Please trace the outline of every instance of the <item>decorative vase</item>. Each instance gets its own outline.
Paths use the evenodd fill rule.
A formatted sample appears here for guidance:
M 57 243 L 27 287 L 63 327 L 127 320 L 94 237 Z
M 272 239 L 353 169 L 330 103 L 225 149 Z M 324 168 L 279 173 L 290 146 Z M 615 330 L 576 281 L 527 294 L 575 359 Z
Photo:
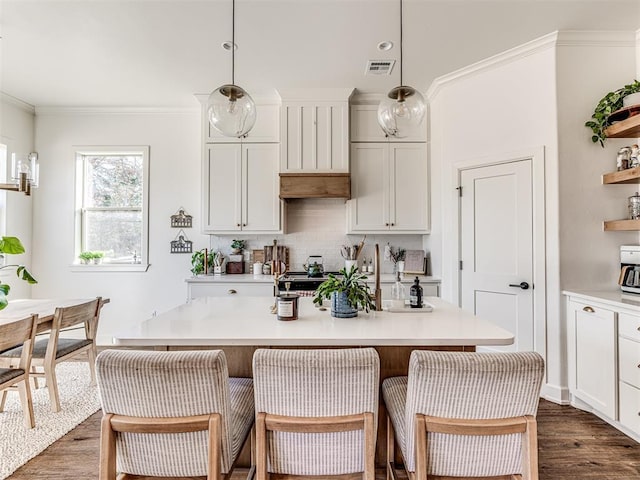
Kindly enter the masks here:
M 350 318 L 358 316 L 358 310 L 349 304 L 348 298 L 346 292 L 333 292 L 331 298 L 331 316 L 338 318 Z
M 399 273 L 404 273 L 405 261 L 401 260 L 396 262 L 396 272 Z

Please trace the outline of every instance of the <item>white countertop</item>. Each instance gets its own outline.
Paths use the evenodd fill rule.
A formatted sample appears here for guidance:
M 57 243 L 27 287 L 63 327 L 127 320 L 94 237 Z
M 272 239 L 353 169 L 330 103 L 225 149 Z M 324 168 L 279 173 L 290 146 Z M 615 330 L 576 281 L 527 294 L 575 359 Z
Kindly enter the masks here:
M 356 318 L 340 319 L 331 317 L 329 308 L 322 312 L 312 304 L 311 298 L 300 297 L 298 321 L 280 321 L 269 310 L 274 301 L 273 297 L 202 297 L 142 322 L 114 336 L 114 344 L 124 346 L 205 346 L 209 345 L 278 346 L 436 346 L 511 345 L 515 339 L 513 334 L 487 321 L 477 317 L 435 297 L 428 297 L 424 299 L 434 307 L 432 312 L 408 313 L 393 313 L 384 311 L 367 313 L 361 312 Z
M 622 307 L 640 312 L 640 295 L 623 292 L 619 289 L 611 290 L 579 290 L 566 290 L 562 292 L 564 295 L 569 296 L 575 299 L 579 299 L 588 302 L 593 301 L 597 301 L 603 304 L 619 308 Z
M 191 283 L 274 283 L 274 277 L 270 275 L 236 274 L 224 274 L 222 275 L 201 275 L 187 278 L 184 282 Z M 421 283 L 432 284 L 441 282 L 439 278 L 430 276 L 422 276 L 418 275 Z M 381 274 L 381 283 L 395 283 L 395 274 Z M 411 285 L 416 275 L 414 274 L 405 274 L 402 282 L 406 285 Z M 375 283 L 375 275 L 372 274 L 367 276 L 367 283 Z

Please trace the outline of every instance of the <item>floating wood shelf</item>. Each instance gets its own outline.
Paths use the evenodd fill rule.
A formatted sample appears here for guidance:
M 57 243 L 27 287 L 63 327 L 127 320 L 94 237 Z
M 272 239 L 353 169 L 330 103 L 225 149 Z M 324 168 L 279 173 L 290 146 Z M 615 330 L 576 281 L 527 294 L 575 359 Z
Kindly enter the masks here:
M 640 220 L 630 220 L 622 220 L 604 221 L 604 231 L 640 231 Z
M 628 169 L 604 174 L 602 177 L 602 184 L 636 184 L 640 183 L 640 167 L 636 167 Z
M 624 120 L 617 122 L 610 126 L 605 131 L 606 137 L 611 138 L 627 138 L 640 137 L 640 114 L 638 115 L 634 115 Z

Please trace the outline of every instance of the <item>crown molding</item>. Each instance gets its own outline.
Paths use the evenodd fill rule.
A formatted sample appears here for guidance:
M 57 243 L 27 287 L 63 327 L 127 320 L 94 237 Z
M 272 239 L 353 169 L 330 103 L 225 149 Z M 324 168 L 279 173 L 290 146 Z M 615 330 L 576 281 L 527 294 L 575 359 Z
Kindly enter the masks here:
M 35 114 L 39 116 L 50 115 L 79 115 L 104 114 L 109 115 L 136 114 L 192 114 L 200 112 L 197 107 L 182 108 L 176 107 L 79 107 L 35 106 Z
M 385 94 L 381 93 L 364 93 L 356 91 L 356 92 L 351 98 L 350 104 L 355 105 L 368 105 L 379 104 L 382 99 L 384 98 Z
M 9 105 L 11 105 L 26 112 L 31 114 L 35 114 L 35 107 L 32 105 L 24 101 L 10 95 L 4 92 L 0 92 L 0 102 Z
M 445 85 L 481 72 L 483 72 L 515 61 L 538 52 L 546 50 L 552 47 L 556 44 L 558 36 L 558 32 L 556 31 L 495 55 L 452 72 L 436 78 L 429 87 L 426 94 L 428 100 L 432 101 L 438 94 Z
M 557 46 L 586 46 L 609 47 L 635 47 L 638 32 L 628 31 L 574 31 L 569 30 L 558 32 Z
M 609 47 L 636 47 L 640 39 L 640 29 L 634 33 L 633 31 L 556 31 L 490 57 L 435 79 L 427 90 L 427 97 L 429 101 L 433 100 L 444 86 L 457 80 L 513 62 L 542 51 L 559 46 L 586 46 Z
M 254 92 L 250 93 L 251 98 L 253 99 L 256 104 L 263 105 L 281 105 L 281 98 L 275 90 L 272 93 L 268 92 Z M 198 101 L 202 105 L 206 105 L 208 101 L 210 94 L 206 93 L 207 94 L 194 94 L 194 96 Z

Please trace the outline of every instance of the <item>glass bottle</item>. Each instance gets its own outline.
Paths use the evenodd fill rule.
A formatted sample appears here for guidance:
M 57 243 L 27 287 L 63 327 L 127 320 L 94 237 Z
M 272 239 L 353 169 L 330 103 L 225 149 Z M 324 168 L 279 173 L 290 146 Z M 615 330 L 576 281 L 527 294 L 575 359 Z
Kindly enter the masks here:
M 419 284 L 419 279 L 416 275 L 413 285 L 410 288 L 410 308 L 423 308 L 423 299 L 422 301 L 423 293 L 423 288 Z
M 397 272 L 396 277 L 396 281 L 392 288 L 391 292 L 392 300 L 392 305 L 394 309 L 403 309 L 405 306 L 406 291 L 404 286 L 401 282 L 401 276 L 399 272 Z

